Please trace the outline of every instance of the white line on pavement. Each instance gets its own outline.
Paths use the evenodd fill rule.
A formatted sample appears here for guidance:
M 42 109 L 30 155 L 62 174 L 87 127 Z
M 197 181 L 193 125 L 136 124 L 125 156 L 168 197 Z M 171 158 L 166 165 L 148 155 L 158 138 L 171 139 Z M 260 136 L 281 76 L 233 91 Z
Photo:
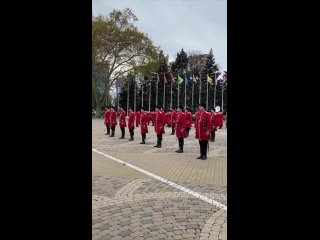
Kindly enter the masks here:
M 92 152 L 93 151 L 110 159 L 122 164 L 124 164 L 129 167 L 134 169 L 145 174 L 158 180 L 162 182 L 189 194 L 204 201 L 214 205 L 217 207 L 227 211 L 227 206 L 207 197 L 203 195 L 186 188 L 179 185 L 171 181 L 165 179 L 161 177 L 149 172 L 142 169 L 131 164 L 121 160 L 92 148 Z

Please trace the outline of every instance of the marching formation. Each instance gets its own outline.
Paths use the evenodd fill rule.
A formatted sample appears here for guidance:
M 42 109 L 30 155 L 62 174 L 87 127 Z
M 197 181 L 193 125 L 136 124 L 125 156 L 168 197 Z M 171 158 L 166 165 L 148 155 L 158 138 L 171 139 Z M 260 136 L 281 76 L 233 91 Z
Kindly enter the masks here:
M 171 109 L 170 111 L 165 112 L 163 108 L 159 106 L 155 106 L 155 111 L 147 112 L 145 108 L 141 107 L 141 111 L 133 112 L 132 108 L 129 108 L 128 124 L 126 121 L 127 117 L 125 111 L 121 106 L 119 116 L 119 125 L 121 132 L 121 137 L 118 139 L 125 139 L 125 129 L 127 126 L 130 134 L 129 141 L 134 141 L 134 132 L 135 128 L 140 126 L 140 131 L 142 139 L 141 144 L 146 144 L 146 135 L 148 132 L 148 127 L 151 122 L 157 136 L 157 144 L 153 147 L 160 148 L 162 147 L 163 134 L 165 134 L 165 127 L 171 127 L 171 135 L 176 135 L 179 143 L 179 148 L 175 153 L 183 153 L 184 147 L 184 138 L 189 137 L 189 132 L 194 121 L 195 134 L 195 138 L 198 139 L 200 148 L 200 155 L 197 159 L 205 160 L 207 157 L 208 141 L 215 142 L 215 132 L 223 127 L 223 114 L 220 110 L 219 106 L 209 112 L 206 111 L 206 104 L 200 103 L 198 112 L 193 115 L 192 114 L 189 108 L 184 109 L 184 107 L 180 105 L 179 107 Z M 117 113 L 112 105 L 111 107 L 106 107 L 105 114 L 105 119 L 104 123 L 107 129 L 107 133 L 104 135 L 108 135 L 111 137 L 115 137 L 115 128 L 118 124 L 116 119 Z

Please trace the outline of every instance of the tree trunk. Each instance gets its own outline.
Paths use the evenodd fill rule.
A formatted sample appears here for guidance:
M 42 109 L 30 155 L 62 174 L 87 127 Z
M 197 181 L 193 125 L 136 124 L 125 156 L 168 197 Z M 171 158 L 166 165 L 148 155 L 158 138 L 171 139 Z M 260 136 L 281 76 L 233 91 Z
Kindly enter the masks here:
M 96 104 L 96 109 L 95 116 L 96 118 L 100 118 L 101 116 L 101 105 L 99 100 Z

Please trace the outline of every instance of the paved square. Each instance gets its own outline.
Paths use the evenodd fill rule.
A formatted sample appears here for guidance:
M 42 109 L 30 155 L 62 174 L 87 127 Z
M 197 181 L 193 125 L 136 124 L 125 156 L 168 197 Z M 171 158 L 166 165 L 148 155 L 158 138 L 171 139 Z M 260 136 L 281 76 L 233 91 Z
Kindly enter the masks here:
M 145 174 L 93 151 L 92 156 L 93 161 L 92 196 L 92 239 L 226 239 L 227 225 L 227 211 Z M 135 128 L 135 141 L 128 141 L 128 131 L 126 127 L 126 139 L 119 139 L 121 129 L 117 126 L 114 138 L 105 135 L 106 129 L 103 123 L 103 119 L 92 119 L 92 138 L 93 148 L 100 152 L 124 161 L 137 167 L 216 201 L 227 206 L 227 129 L 223 128 L 216 131 L 216 142 L 209 142 L 208 160 L 195 159 L 199 156 L 199 145 L 194 136 L 194 124 L 190 132 L 190 136 L 185 139 L 184 153 L 174 153 L 178 148 L 178 142 L 174 135 L 170 135 L 172 128 L 165 128 L 166 132 L 163 136 L 162 148 L 154 148 L 156 141 L 156 136 L 154 132 L 154 127 L 150 125 L 145 145 L 139 144 L 141 141 L 140 128 Z

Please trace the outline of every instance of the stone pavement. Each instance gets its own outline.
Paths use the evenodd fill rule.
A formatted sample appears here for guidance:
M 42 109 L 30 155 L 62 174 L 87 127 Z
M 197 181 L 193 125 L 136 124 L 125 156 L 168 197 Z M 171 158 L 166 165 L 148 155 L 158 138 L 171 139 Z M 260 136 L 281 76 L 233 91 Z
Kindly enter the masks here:
M 136 170 L 92 151 L 93 176 L 92 181 L 92 239 L 218 239 L 227 239 L 227 212 L 192 195 L 170 186 Z M 203 161 L 195 158 L 199 156 L 199 143 L 194 137 L 194 128 L 190 130 L 190 135 L 185 141 L 184 153 L 179 154 L 174 151 L 178 149 L 178 143 L 172 134 L 170 128 L 166 128 L 166 133 L 163 137 L 162 148 L 154 148 L 156 141 L 156 136 L 153 128 L 150 124 L 145 145 L 139 144 L 141 137 L 139 127 L 135 129 L 135 141 L 128 141 L 129 134 L 126 128 L 126 139 L 120 139 L 120 130 L 117 125 L 115 137 L 111 138 L 105 134 L 106 130 L 102 119 L 92 119 L 92 140 L 93 148 L 157 175 L 221 203 L 227 206 L 227 131 L 224 127 L 216 132 L 216 142 L 210 143 L 208 159 Z

